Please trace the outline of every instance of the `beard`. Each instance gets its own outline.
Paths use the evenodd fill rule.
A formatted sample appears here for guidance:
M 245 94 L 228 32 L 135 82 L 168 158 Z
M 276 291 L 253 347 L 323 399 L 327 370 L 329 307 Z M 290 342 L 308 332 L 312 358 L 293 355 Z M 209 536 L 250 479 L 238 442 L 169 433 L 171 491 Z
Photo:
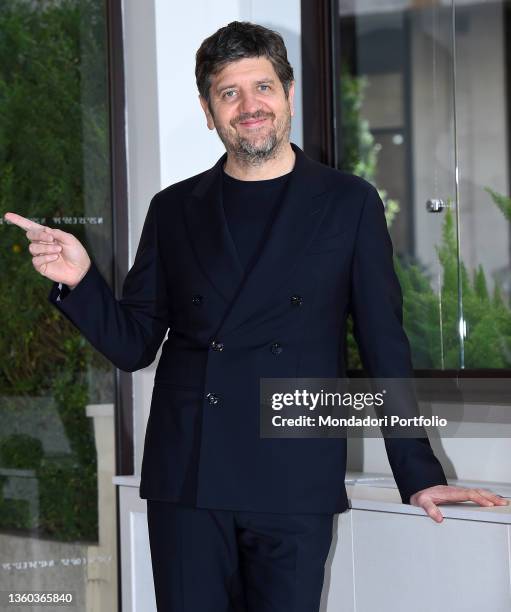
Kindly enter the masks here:
M 255 132 L 247 136 L 243 136 L 238 131 L 234 134 L 227 128 L 215 125 L 219 137 L 226 149 L 230 153 L 241 163 L 253 166 L 258 166 L 270 159 L 276 158 L 283 145 L 288 142 L 291 128 L 291 114 L 288 107 L 284 116 L 269 127 L 263 126 L 260 132 Z M 242 121 L 264 118 L 275 119 L 275 114 L 258 111 L 251 115 L 244 114 L 237 117 L 230 122 L 233 127 Z

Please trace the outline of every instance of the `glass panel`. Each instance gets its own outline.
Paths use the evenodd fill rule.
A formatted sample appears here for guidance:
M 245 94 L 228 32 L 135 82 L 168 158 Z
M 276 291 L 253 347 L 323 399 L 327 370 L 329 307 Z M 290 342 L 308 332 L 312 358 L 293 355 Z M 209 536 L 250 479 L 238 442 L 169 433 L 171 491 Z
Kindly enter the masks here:
M 386 215 L 394 246 L 395 264 L 403 291 L 404 303 L 404 325 L 412 346 L 413 364 L 416 369 L 445 369 L 461 367 L 462 339 L 459 333 L 460 307 L 458 285 L 455 134 L 452 7 L 435 1 L 373 0 L 340 0 L 339 22 L 341 118 L 339 136 L 341 168 L 364 177 L 377 187 L 386 207 Z M 361 367 L 358 352 L 350 333 L 348 364 L 351 369 Z
M 105 6 L 103 0 L 61 0 L 37 2 L 2 0 L 0 7 L 0 179 L 2 269 L 0 292 L 0 352 L 3 358 L 0 379 L 0 591 L 73 591 L 75 610 L 117 610 L 116 514 L 114 485 L 114 369 L 47 300 L 51 282 L 34 271 L 24 231 L 2 219 L 8 210 L 76 235 L 94 255 L 105 278 L 112 282 L 112 218 L 111 214 Z
M 511 202 L 509 190 L 509 91 L 511 3 L 507 1 L 474 2 L 456 0 L 456 106 L 459 167 L 459 192 L 461 263 L 463 286 L 463 310 L 466 326 L 463 361 L 465 368 L 511 368 L 511 315 L 509 308 L 511 289 L 510 260 L 510 239 Z

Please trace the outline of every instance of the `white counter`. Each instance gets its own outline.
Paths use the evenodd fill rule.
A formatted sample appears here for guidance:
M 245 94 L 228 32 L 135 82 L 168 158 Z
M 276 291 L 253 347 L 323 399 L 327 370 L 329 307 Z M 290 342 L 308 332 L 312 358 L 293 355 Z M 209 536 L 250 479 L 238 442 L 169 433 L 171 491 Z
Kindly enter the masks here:
M 418 507 L 402 503 L 395 481 L 391 476 L 375 473 L 346 472 L 345 482 L 351 509 L 369 510 L 414 515 L 425 515 L 424 509 Z M 450 518 L 507 524 L 511 524 L 511 501 L 508 506 L 490 507 L 479 506 L 471 501 L 452 504 L 440 504 L 439 508 L 445 518 Z M 484 488 L 511 500 L 511 487 L 511 483 L 483 482 L 464 480 L 448 479 L 449 484 L 474 488 Z M 140 484 L 140 476 L 117 476 L 112 479 L 114 484 L 126 487 L 138 488 Z
M 345 481 L 351 509 L 369 510 L 402 514 L 426 515 L 425 511 L 419 507 L 401 503 L 401 499 L 393 477 L 384 474 L 347 472 Z M 449 518 L 507 524 L 511 525 L 511 502 L 506 506 L 483 507 L 468 501 L 450 504 L 439 504 L 438 506 L 444 518 Z M 465 480 L 448 479 L 448 484 L 473 488 L 483 488 L 511 500 L 511 483 L 481 482 Z
M 331 550 L 326 564 L 321 612 L 409 612 L 464 612 L 480 610 L 507 612 L 511 609 L 511 506 L 495 507 L 482 507 L 470 502 L 438 505 L 445 519 L 440 524 L 434 521 L 420 508 L 402 503 L 393 477 L 381 474 L 348 472 L 345 479 L 351 510 L 336 515 Z M 127 612 L 155 612 L 155 606 L 146 518 L 146 502 L 139 498 L 140 477 L 136 476 L 117 476 L 112 479 L 120 491 L 122 569 L 123 581 L 123 609 Z M 449 484 L 489 490 L 511 499 L 511 484 L 448 479 Z

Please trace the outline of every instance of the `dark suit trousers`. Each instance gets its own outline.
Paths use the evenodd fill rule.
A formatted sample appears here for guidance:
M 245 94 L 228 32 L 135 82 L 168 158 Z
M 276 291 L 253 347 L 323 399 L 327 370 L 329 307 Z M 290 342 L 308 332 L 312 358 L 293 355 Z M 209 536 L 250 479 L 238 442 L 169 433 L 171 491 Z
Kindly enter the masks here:
M 287 514 L 195 508 L 176 503 L 147 499 L 147 516 L 156 599 L 158 612 L 319 612 L 325 565 L 332 539 L 333 514 Z

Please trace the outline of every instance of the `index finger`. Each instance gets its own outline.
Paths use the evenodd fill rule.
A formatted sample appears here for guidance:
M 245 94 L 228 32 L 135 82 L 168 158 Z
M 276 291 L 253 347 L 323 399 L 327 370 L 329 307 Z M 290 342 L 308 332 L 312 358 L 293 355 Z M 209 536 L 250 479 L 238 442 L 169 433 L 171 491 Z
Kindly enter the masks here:
M 45 226 L 35 222 L 16 213 L 10 212 L 4 213 L 4 218 L 11 223 L 20 227 L 25 230 L 45 229 Z

